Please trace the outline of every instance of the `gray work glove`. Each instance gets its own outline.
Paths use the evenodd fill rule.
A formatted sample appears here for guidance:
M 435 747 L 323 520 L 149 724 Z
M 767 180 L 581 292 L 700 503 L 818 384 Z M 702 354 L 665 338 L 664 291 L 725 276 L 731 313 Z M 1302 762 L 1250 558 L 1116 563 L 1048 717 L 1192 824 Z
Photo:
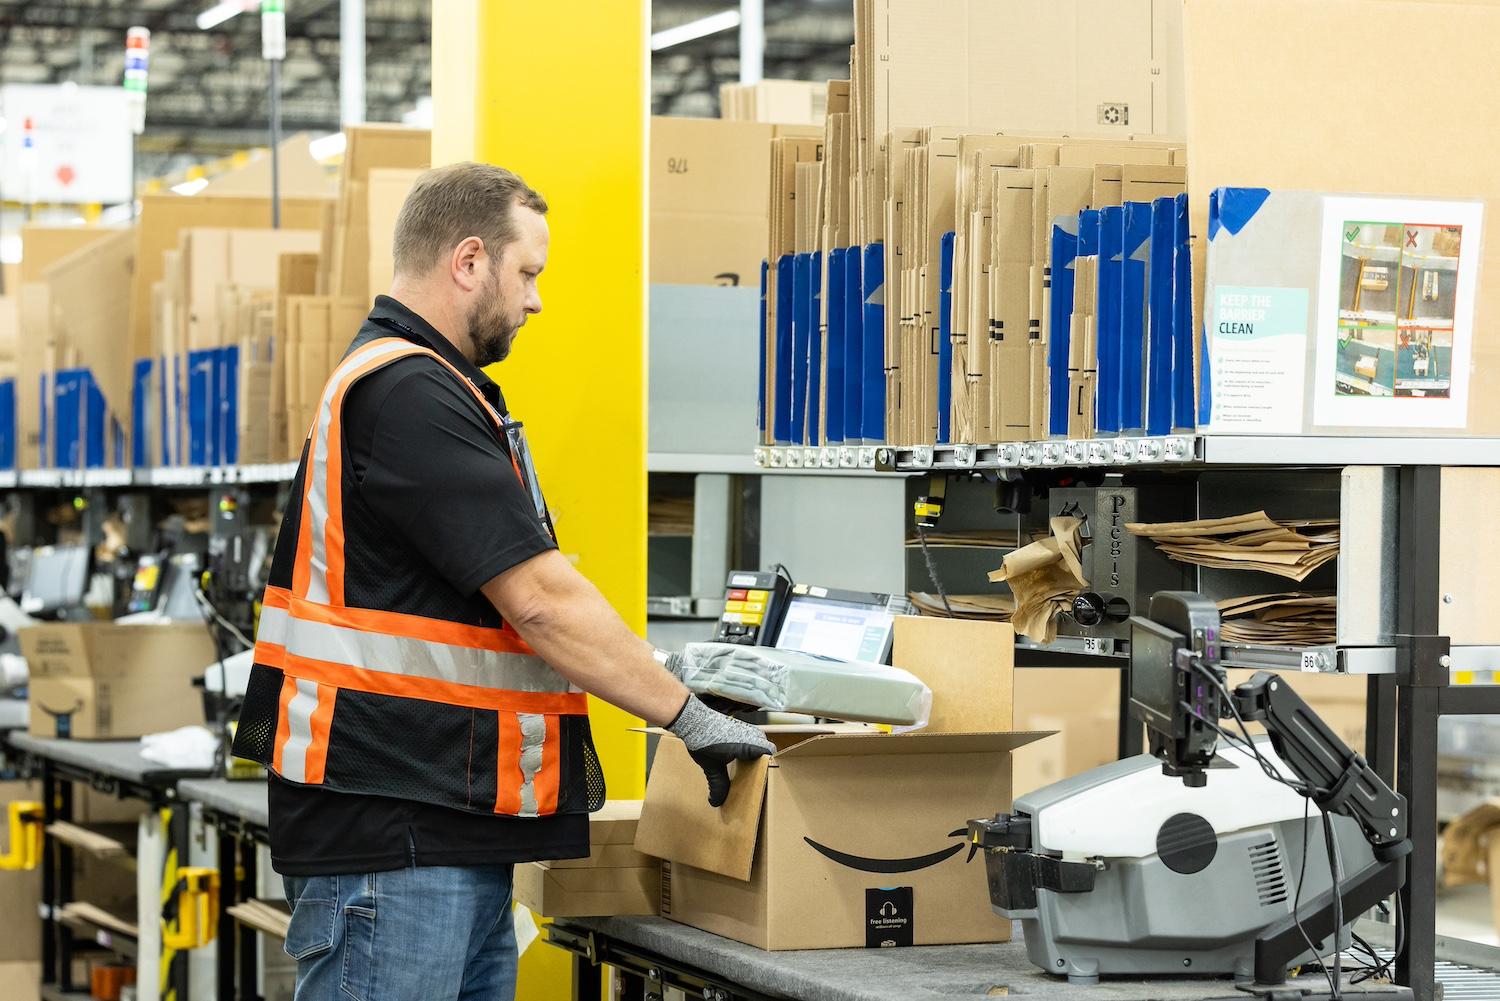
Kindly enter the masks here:
M 708 708 L 695 696 L 690 695 L 676 718 L 666 728 L 683 741 L 691 757 L 704 771 L 708 782 L 710 806 L 718 808 L 726 801 L 730 788 L 729 761 L 749 761 L 774 753 L 775 748 L 756 727 Z

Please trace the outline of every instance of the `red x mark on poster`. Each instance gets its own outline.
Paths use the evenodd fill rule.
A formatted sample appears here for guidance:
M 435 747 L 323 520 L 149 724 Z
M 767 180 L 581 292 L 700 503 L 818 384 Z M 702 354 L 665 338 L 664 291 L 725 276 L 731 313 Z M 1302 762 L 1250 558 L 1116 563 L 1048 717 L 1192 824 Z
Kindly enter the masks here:
M 1416 230 L 1406 230 L 1406 247 L 1411 248 L 1415 248 L 1418 234 Z

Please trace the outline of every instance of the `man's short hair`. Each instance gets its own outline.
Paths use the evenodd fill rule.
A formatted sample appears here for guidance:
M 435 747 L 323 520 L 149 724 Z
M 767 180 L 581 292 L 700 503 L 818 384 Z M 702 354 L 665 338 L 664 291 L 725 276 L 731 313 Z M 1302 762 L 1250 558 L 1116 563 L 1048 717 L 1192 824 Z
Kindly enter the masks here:
M 516 204 L 545 215 L 548 207 L 543 197 L 513 172 L 492 165 L 473 162 L 463 162 L 427 170 L 418 177 L 396 219 L 393 247 L 394 272 L 403 275 L 425 274 L 467 237 L 480 237 L 489 255 L 498 260 L 506 246 L 517 238 L 513 209 Z

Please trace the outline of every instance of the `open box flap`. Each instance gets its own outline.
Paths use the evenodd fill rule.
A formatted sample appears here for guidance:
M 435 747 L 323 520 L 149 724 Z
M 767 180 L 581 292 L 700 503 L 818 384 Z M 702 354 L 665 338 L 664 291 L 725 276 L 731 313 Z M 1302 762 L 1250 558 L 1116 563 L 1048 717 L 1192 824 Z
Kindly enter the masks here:
M 730 764 L 731 788 L 724 806 L 716 808 L 709 806 L 707 781 L 702 770 L 690 757 L 681 741 L 671 736 L 658 743 L 634 844 L 639 852 L 742 880 L 750 878 L 765 793 L 768 758 Z
M 1010 751 L 1050 735 L 1057 731 L 1022 731 L 1017 732 L 949 733 L 928 733 L 918 732 L 898 735 L 879 733 L 845 733 L 817 735 L 778 751 L 775 761 L 814 757 L 927 754 L 936 753 L 977 753 Z

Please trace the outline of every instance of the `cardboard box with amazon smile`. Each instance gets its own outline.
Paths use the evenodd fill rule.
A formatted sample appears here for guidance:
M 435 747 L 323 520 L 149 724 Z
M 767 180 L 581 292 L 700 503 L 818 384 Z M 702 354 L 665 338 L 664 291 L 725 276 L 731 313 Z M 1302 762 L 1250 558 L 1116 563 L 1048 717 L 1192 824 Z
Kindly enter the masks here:
M 767 727 L 777 752 L 773 757 L 737 766 L 728 801 L 717 810 L 708 806 L 702 773 L 676 738 L 664 737 L 657 749 L 635 842 L 637 850 L 662 858 L 661 916 L 767 950 L 999 942 L 1010 938 L 1010 923 L 992 914 L 985 876 L 978 864 L 966 864 L 965 822 L 1010 807 L 1011 751 L 1045 734 L 1010 732 L 1014 633 L 1007 624 L 914 618 L 898 620 L 893 662 L 922 678 L 934 692 L 932 720 L 922 732 L 895 735 L 856 726 Z

